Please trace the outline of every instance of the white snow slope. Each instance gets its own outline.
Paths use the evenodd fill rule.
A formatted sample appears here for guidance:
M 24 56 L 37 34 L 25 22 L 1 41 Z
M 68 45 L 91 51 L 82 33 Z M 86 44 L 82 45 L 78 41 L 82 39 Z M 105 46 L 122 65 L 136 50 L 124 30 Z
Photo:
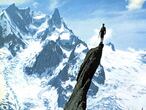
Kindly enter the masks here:
M 7 47 L 8 44 L 11 44 L 11 41 L 0 48 L 0 110 L 63 110 L 63 108 L 59 107 L 58 100 L 62 101 L 66 100 L 71 96 L 72 90 L 76 83 L 75 76 L 76 78 L 80 66 L 84 59 L 85 55 L 84 50 L 88 50 L 86 44 L 77 38 L 73 33 L 73 32 L 66 27 L 61 20 L 61 29 L 57 28 L 54 24 L 50 28 L 48 24 L 48 18 L 37 26 L 31 24 L 30 27 L 34 27 L 37 28 L 35 34 L 30 36 L 26 34 L 24 37 L 22 33 L 23 40 L 21 41 L 25 41 L 27 47 L 17 52 L 16 56 L 12 56 L 10 52 Z M 106 84 L 100 85 L 96 82 L 98 81 L 93 80 L 94 84 L 99 87 L 98 92 L 92 96 L 88 96 L 87 103 L 87 110 L 145 110 L 146 108 L 146 51 L 137 51 L 133 50 L 123 51 L 119 50 L 113 51 L 110 46 L 105 45 L 103 49 L 103 53 L 101 61 L 101 64 L 104 68 L 106 78 L 105 83 Z M 50 72 L 48 76 L 40 77 L 36 74 L 28 75 L 24 72 L 24 68 L 29 65 L 29 67 L 33 66 L 33 65 L 36 60 L 37 55 L 43 50 L 43 46 L 50 41 L 55 42 L 52 48 L 54 53 L 62 55 L 61 59 L 57 67 Z M 46 38 L 44 41 L 38 38 L 41 35 L 45 35 L 47 29 L 50 33 L 45 36 Z M 54 86 L 50 85 L 47 83 L 53 79 L 56 81 L 56 86 L 53 81 Z M 10 33 L 9 26 L 6 25 L 6 35 Z M 56 45 L 60 48 L 61 52 L 56 52 Z M 64 68 L 63 77 L 59 74 Z M 59 82 L 56 76 L 63 79 Z M 41 19 L 45 16 L 43 16 L 35 19 Z M 67 80 L 64 78 L 67 72 Z M 67 68 L 68 72 L 65 71 L 65 67 Z M 1 19 L 0 23 L 3 24 L 3 22 Z M 17 36 L 17 28 L 15 33 Z M 46 68 L 51 70 L 53 68 Z M 58 91 L 63 92 L 59 94 Z M 52 20 L 52 24 L 55 20 Z M 96 73 L 95 76 L 99 76 Z M 58 20 L 59 22 L 61 18 Z
M 115 110 L 119 109 L 126 110 L 137 110 L 146 109 L 146 72 L 145 74 L 146 68 L 146 64 L 141 61 L 141 57 L 146 51 L 132 51 L 134 50 L 124 51 L 116 50 L 114 53 L 109 46 L 104 46 L 103 53 L 101 63 L 104 67 L 106 78 L 104 85 L 99 85 L 99 90 L 94 97 L 88 97 L 88 104 L 87 108 L 90 110 L 100 109 L 98 110 Z M 55 88 L 53 87 L 47 86 L 46 82 L 50 79 L 48 78 L 44 78 L 30 77 L 26 76 L 23 70 L 23 66 L 30 60 L 32 60 L 36 53 L 40 51 L 42 47 L 42 45 L 36 41 L 31 40 L 31 44 L 27 48 L 22 51 L 14 58 L 12 60 L 8 60 L 6 55 L 7 51 L 6 49 L 2 48 L 0 51 L 1 58 L 0 59 L 1 64 L 0 68 L 1 72 L 0 77 L 6 80 L 1 80 L 1 85 L 7 85 L 6 87 L 1 86 L 1 92 L 2 90 L 6 91 L 1 94 L 2 95 L 7 94 L 8 91 L 14 93 L 17 98 L 18 104 L 21 110 L 25 109 L 25 103 L 32 103 L 35 105 L 31 105 L 30 110 L 46 110 L 46 106 L 44 106 L 44 99 L 48 103 L 47 108 L 50 110 L 55 110 L 62 109 L 57 107 L 57 98 L 58 96 Z M 75 81 L 70 81 L 62 83 L 64 85 L 68 85 L 68 83 L 75 85 Z M 9 100 L 14 100 L 14 98 L 9 98 Z M 7 90 L 10 86 L 11 90 Z

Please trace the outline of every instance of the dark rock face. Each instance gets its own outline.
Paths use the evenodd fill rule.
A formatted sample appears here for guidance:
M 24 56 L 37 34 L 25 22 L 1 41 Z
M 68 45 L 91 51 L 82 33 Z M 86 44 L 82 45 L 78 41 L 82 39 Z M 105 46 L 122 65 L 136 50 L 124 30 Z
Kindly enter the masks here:
M 30 8 L 24 9 L 19 9 L 14 5 L 16 4 L 13 4 L 9 6 L 6 10 L 6 11 L 8 15 L 12 21 L 12 23 L 14 23 L 22 32 L 27 33 L 30 31 L 27 29 L 29 25 L 32 21 L 32 18 L 30 14 Z
M 143 54 L 141 57 L 141 61 L 146 64 L 146 54 Z
M 53 32 L 54 32 L 56 28 L 61 28 L 61 25 L 64 24 L 64 23 L 61 18 L 60 15 L 59 10 L 56 8 L 52 16 L 48 21 L 48 23 L 49 27 L 47 28 L 46 29 L 42 34 L 38 36 L 38 38 L 42 38 L 42 41 L 46 39 L 49 34 L 49 37 L 52 33 Z M 64 27 L 67 29 L 69 28 Z
M 49 27 L 48 30 L 50 33 L 54 31 L 56 27 L 57 28 L 61 28 L 62 22 L 60 15 L 59 10 L 56 8 L 51 18 L 51 19 L 48 20 Z
M 19 38 L 13 33 L 14 34 L 10 34 L 4 38 L 3 36 L 0 36 L 0 48 L 1 48 L 5 45 L 9 45 L 7 46 L 9 51 L 10 51 L 13 56 L 17 55 L 16 54 L 21 48 L 24 49 L 26 45 L 22 40 L 23 39 Z
M 110 42 L 106 45 L 110 46 L 113 51 L 116 51 L 114 44 L 113 44 Z
M 93 76 L 91 84 L 89 89 L 87 95 L 92 96 L 96 95 L 99 89 L 99 87 L 93 82 L 96 82 L 101 85 L 103 85 L 105 82 L 105 78 L 106 80 L 105 75 L 104 67 L 100 64 L 98 68 L 99 69 L 97 69 L 95 74 L 98 74 Z
M 56 8 L 53 15 L 52 16 L 52 22 L 57 28 L 61 28 L 61 18 L 59 12 L 60 11 Z
M 104 69 L 102 65 L 100 65 L 100 69 L 101 68 L 98 72 L 99 74 L 96 80 L 98 84 L 104 84 L 105 82 L 105 74 Z
M 57 67 L 60 62 L 62 61 L 63 57 L 63 53 L 60 47 L 53 41 L 49 41 L 43 48 L 43 49 L 40 53 L 36 58 L 36 62 L 34 63 L 33 67 L 26 67 L 25 69 L 27 73 L 27 74 L 31 75 L 30 74 L 38 73 L 39 76 L 42 76 L 44 72 L 46 75 L 50 73 L 52 69 L 51 68 L 53 68 Z M 50 68 L 50 71 L 49 69 Z
M 1 15 L 0 16 L 0 48 L 4 47 L 8 48 L 8 49 L 12 55 L 12 56 L 16 56 L 17 52 L 21 51 L 20 50 L 25 48 L 26 46 L 23 36 L 23 34 L 26 34 L 30 32 L 29 27 L 29 26 L 31 23 L 32 18 L 30 14 L 30 10 L 29 8 L 25 9 L 19 9 L 14 5 L 16 4 L 11 4 L 13 5 L 10 5 L 7 9 L 3 10 Z
M 2 35 L 2 26 L 0 26 L 0 38 Z
M 58 102 L 58 107 L 63 107 L 65 103 L 66 102 L 67 102 L 68 97 L 66 95 L 68 91 L 72 91 L 73 90 L 72 86 L 68 86 L 68 87 L 64 89 L 62 86 L 62 82 L 64 82 L 68 80 L 70 76 L 67 74 L 69 66 L 70 65 L 68 65 L 64 67 L 62 71 L 60 71 L 60 73 L 56 76 L 58 77 L 56 77 L 49 82 L 48 85 L 50 85 L 56 88 L 57 88 L 58 97 L 57 104 Z
M 4 104 L 0 104 L 0 110 L 15 110 L 14 104 L 13 106 L 12 104 L 8 102 L 9 103 Z
M 92 79 L 94 74 L 96 71 L 96 70 L 100 63 L 100 61 L 102 54 L 102 49 L 104 45 L 101 43 L 100 42 L 99 46 L 90 50 L 89 51 L 86 56 L 85 59 L 80 68 L 77 79 L 77 84 L 76 84 L 72 94 L 69 100 L 66 104 L 64 108 L 64 110 L 85 110 L 86 108 L 86 98 L 87 100 L 86 96 L 90 86 L 91 82 Z

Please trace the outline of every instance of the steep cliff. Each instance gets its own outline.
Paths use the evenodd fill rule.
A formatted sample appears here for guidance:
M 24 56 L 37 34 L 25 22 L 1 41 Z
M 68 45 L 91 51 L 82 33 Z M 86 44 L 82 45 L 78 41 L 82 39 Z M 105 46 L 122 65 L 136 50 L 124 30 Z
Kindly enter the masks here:
M 90 86 L 92 78 L 98 67 L 100 63 L 100 61 L 102 54 L 102 50 L 104 45 L 101 43 L 100 42 L 99 46 L 90 50 L 89 51 L 86 56 L 85 59 L 80 68 L 77 79 L 77 82 L 75 86 L 72 94 L 69 100 L 66 104 L 64 108 L 64 110 L 85 110 L 86 108 L 86 98 L 87 100 L 86 96 Z

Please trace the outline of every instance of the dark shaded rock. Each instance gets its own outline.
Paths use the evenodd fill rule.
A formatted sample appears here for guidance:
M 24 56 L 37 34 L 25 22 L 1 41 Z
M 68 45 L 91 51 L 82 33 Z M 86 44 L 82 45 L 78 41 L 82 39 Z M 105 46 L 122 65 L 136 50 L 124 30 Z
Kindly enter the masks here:
M 29 110 L 35 106 L 36 105 L 30 102 L 25 102 L 23 103 L 24 107 L 23 109 L 25 110 Z
M 51 32 L 55 30 L 55 28 L 61 28 L 62 22 L 60 15 L 59 10 L 56 8 L 51 18 L 51 19 L 48 20 L 49 28 L 50 33 Z
M 30 23 L 32 23 L 32 18 L 30 14 L 30 8 L 24 9 L 19 9 L 14 5 L 16 4 L 13 4 L 9 6 L 6 10 L 6 11 L 12 22 L 13 23 L 19 28 L 22 32 L 27 33 L 29 32 L 28 28 Z
M 38 19 L 32 18 L 32 23 L 37 27 L 41 26 L 41 24 L 45 22 L 46 18 L 47 17 L 45 17 Z M 33 17 L 34 13 L 32 10 L 32 15 Z
M 73 34 L 73 31 L 67 27 L 68 26 L 64 23 L 66 22 L 63 22 L 64 27 L 68 30 L 69 30 L 69 32 Z
M 28 75 L 35 74 L 39 75 L 37 76 L 42 76 L 46 75 L 52 71 L 54 69 L 51 69 L 57 67 L 62 60 L 63 58 L 63 53 L 60 47 L 53 41 L 49 41 L 43 48 L 43 49 L 36 58 L 36 62 L 34 63 L 33 67 L 26 67 L 25 70 Z
M 92 81 L 89 89 L 87 95 L 93 96 L 96 95 L 97 91 L 98 93 L 99 87 L 94 84 L 93 81 Z
M 17 109 L 14 104 L 10 103 L 12 102 L 9 102 L 5 103 L 0 103 L 0 110 L 17 110 Z
M 66 93 L 67 94 L 67 92 L 64 90 L 64 88 L 60 86 L 60 88 L 57 89 L 57 92 L 59 95 L 58 95 L 58 100 L 57 101 L 58 102 L 58 107 L 63 107 L 64 103 L 66 102 L 66 99 L 67 99 Z M 59 93 L 60 93 L 60 94 Z
M 56 8 L 52 16 L 48 21 L 48 23 L 49 27 L 47 28 L 46 29 L 42 34 L 37 37 L 42 39 L 42 41 L 46 39 L 48 35 L 49 37 L 51 35 L 53 31 L 55 31 L 56 28 L 61 28 L 62 23 L 63 23 L 60 16 L 59 10 Z
M 59 77 L 61 81 L 65 81 L 69 80 L 68 71 L 69 67 L 68 63 L 59 73 Z
M 71 92 L 73 89 L 74 88 L 70 85 L 66 87 L 67 88 L 62 87 L 62 83 L 68 80 L 69 80 L 70 75 L 69 77 L 68 72 L 69 65 L 67 64 L 60 72 L 57 76 L 50 81 L 49 80 L 48 85 L 50 85 L 56 88 L 57 90 L 58 97 L 57 101 L 58 103 L 58 107 L 62 107 L 61 108 L 64 106 L 65 102 L 67 102 L 68 97 L 66 95 L 69 90 Z
M 146 64 L 146 54 L 143 54 L 141 57 L 141 61 Z
M 2 35 L 2 26 L 0 24 L 0 38 Z
M 102 54 L 102 49 L 104 45 L 101 43 L 100 42 L 99 46 L 90 50 L 89 51 L 86 56 L 85 59 L 80 68 L 77 79 L 77 84 L 76 84 L 72 94 L 69 100 L 66 104 L 64 108 L 64 110 L 85 110 L 86 108 L 86 98 L 87 100 L 86 96 L 90 86 L 91 82 L 92 79 L 94 74 L 96 71 L 96 70 L 100 63 L 100 61 Z
M 93 76 L 91 84 L 87 95 L 92 96 L 96 95 L 97 91 L 98 93 L 99 87 L 94 83 L 97 82 L 99 84 L 104 84 L 105 82 L 105 73 L 104 68 L 101 64 L 96 71 L 96 74 L 98 74 Z
M 104 68 L 101 64 L 100 66 L 100 70 L 98 72 L 99 74 L 96 80 L 98 84 L 104 84 L 105 82 L 105 73 Z
M 113 51 L 115 51 L 115 47 L 113 43 L 110 42 L 106 45 L 110 46 Z
M 25 44 L 22 40 L 23 39 L 21 39 L 15 36 L 17 35 L 14 34 L 10 34 L 6 37 L 8 38 L 5 38 L 5 43 L 9 43 L 9 48 L 8 48 L 12 55 L 15 56 L 16 54 L 20 49 L 21 48 L 23 48 L 24 49 L 26 45 Z
M 13 56 L 15 56 L 18 51 L 22 48 L 23 50 L 26 46 L 26 45 L 21 38 L 19 38 L 13 33 L 14 34 L 10 34 L 4 38 L 3 36 L 0 36 L 0 48 L 1 48 L 6 44 L 7 45 L 9 46 L 7 46 L 9 51 L 10 51 Z
M 50 33 L 49 28 L 47 28 L 43 33 L 41 36 L 42 40 L 41 38 L 42 41 L 45 40 Z
M 57 28 L 61 28 L 61 19 L 60 14 L 58 9 L 56 8 L 52 16 L 52 22 Z
M 75 35 L 71 35 L 69 40 L 63 40 L 59 38 L 57 41 L 59 44 L 60 46 L 61 44 L 62 48 L 66 49 L 67 50 L 74 49 L 76 45 L 80 43 L 80 41 Z M 60 35 L 63 34 L 62 32 Z

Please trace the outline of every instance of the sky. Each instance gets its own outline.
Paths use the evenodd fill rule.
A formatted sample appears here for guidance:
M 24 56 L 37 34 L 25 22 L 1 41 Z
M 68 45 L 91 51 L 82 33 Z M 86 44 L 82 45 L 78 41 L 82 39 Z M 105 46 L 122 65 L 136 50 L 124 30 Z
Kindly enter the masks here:
M 19 7 L 31 7 L 32 10 L 39 11 L 43 12 L 50 15 L 54 11 L 55 7 L 59 9 L 61 15 L 68 26 L 68 27 L 72 29 L 75 34 L 81 39 L 91 45 L 96 44 L 96 40 L 99 41 L 98 35 L 102 24 L 103 23 L 105 24 L 107 31 L 107 33 L 105 37 L 105 43 L 110 42 L 114 44 L 116 48 L 123 49 L 133 48 L 137 50 L 143 49 L 146 50 L 146 0 L 0 0 L 0 7 L 6 7 L 11 4 L 14 3 Z

